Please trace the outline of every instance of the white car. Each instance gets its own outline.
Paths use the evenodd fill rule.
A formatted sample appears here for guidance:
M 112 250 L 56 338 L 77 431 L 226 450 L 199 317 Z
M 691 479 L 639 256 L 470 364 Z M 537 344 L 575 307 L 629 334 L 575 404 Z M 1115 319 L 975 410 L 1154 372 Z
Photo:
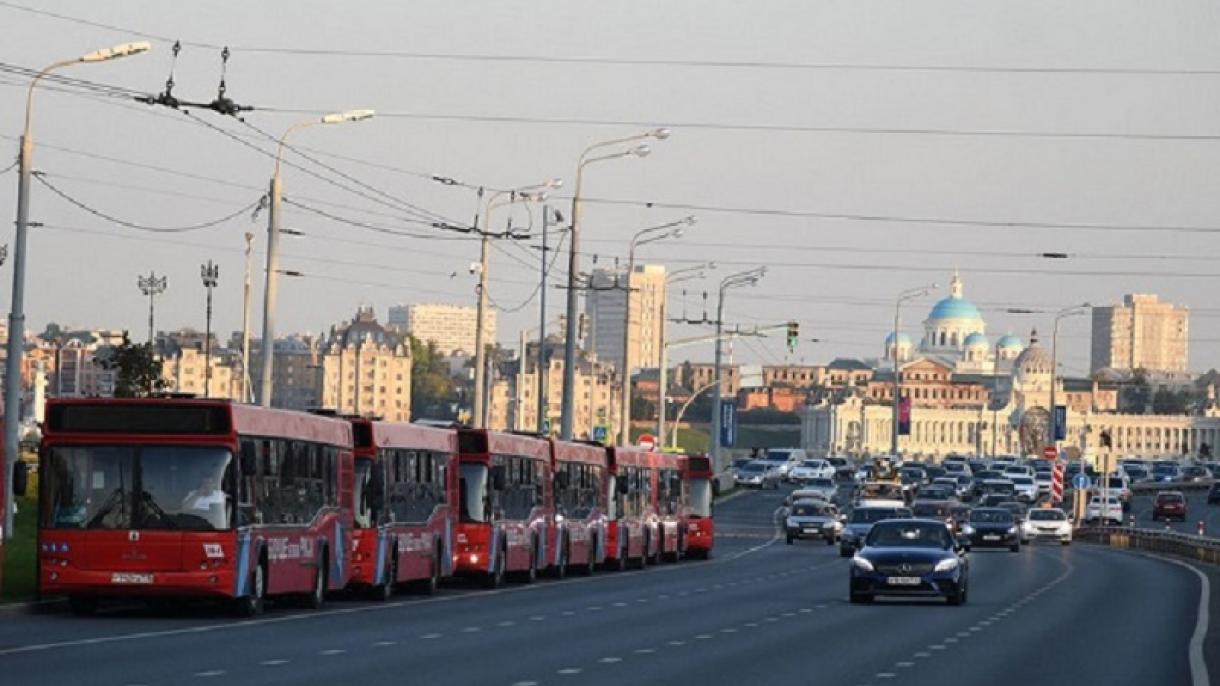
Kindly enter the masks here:
M 1017 474 L 1013 474 L 1008 477 L 1013 484 L 1016 496 L 1019 501 L 1030 503 L 1037 500 L 1039 492 L 1038 485 L 1032 476 Z
M 1013 464 L 1004 468 L 1003 473 L 1005 478 L 1010 478 L 1014 476 L 1019 476 L 1024 475 L 1032 478 L 1034 475 L 1034 470 L 1029 466 Z
M 779 448 L 777 449 L 768 449 L 765 456 L 760 459 L 774 465 L 778 470 L 781 479 L 787 479 L 791 470 L 807 459 L 807 455 L 803 449 L 795 448 Z
M 788 479 L 793 482 L 805 483 L 817 479 L 834 479 L 836 470 L 834 466 L 825 460 L 819 459 L 803 460 L 800 464 L 792 468 L 788 474 Z
M 954 477 L 961 476 L 973 476 L 973 472 L 968 463 L 963 460 L 951 462 L 947 461 L 941 465 L 945 470 L 946 475 Z
M 1049 471 L 1037 471 L 1035 478 L 1035 482 L 1037 486 L 1039 494 L 1046 495 L 1050 495 L 1053 483 L 1053 473 Z
M 1021 526 L 1022 543 L 1027 544 L 1032 540 L 1044 539 L 1057 540 L 1063 545 L 1070 545 L 1073 533 L 1072 525 L 1067 515 L 1062 509 L 1054 508 L 1036 508 L 1029 511 L 1026 519 Z
M 1107 498 L 1103 509 L 1103 501 L 1101 495 L 1095 495 L 1090 498 L 1087 506 L 1085 519 L 1089 522 L 1101 523 L 1121 526 L 1123 519 L 1123 509 L 1118 497 L 1111 495 Z

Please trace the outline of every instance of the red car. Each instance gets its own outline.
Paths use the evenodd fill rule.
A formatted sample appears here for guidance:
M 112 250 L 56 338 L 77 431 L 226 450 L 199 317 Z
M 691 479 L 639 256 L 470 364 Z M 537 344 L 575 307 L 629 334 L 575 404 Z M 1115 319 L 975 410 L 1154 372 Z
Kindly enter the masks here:
M 1153 519 L 1169 521 L 1171 519 L 1176 519 L 1184 522 L 1186 518 L 1186 499 L 1180 491 L 1163 491 L 1156 494 L 1153 509 Z

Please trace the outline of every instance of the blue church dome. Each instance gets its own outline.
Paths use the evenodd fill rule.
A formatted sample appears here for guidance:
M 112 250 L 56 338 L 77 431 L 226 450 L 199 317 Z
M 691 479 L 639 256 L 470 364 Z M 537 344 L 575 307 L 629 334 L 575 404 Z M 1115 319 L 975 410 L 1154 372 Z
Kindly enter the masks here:
M 929 320 L 964 319 L 982 319 L 980 311 L 972 302 L 963 298 L 948 297 L 939 301 L 932 310 L 929 316 Z
M 1011 334 L 1007 334 L 999 339 L 996 344 L 997 349 L 1022 349 L 1024 346 L 1020 339 Z
M 975 332 L 966 337 L 963 343 L 965 347 L 971 347 L 975 346 L 990 347 L 990 344 L 986 337 L 981 333 Z
M 912 345 L 912 339 L 908 334 L 900 332 L 898 335 L 899 345 Z M 885 344 L 887 347 L 893 344 L 894 339 L 894 335 L 892 332 L 885 337 Z

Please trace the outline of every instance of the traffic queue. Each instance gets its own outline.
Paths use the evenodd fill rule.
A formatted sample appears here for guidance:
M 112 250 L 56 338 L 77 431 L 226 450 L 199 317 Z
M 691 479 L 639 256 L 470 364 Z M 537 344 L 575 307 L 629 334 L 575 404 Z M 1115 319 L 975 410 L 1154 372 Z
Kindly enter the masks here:
M 61 399 L 48 402 L 39 465 L 38 585 L 42 596 L 66 596 L 74 613 L 89 614 L 108 599 L 201 597 L 222 600 L 245 617 L 263 612 L 267 600 L 292 600 L 317 609 L 335 592 L 349 591 L 384 600 L 403 589 L 432 594 L 447 577 L 469 577 L 492 589 L 512 577 L 529 584 L 540 575 L 592 574 L 599 568 L 621 569 L 710 556 L 713 544 L 711 463 L 708 458 L 453 426 L 439 427 L 264 408 L 217 400 L 153 398 L 149 399 Z

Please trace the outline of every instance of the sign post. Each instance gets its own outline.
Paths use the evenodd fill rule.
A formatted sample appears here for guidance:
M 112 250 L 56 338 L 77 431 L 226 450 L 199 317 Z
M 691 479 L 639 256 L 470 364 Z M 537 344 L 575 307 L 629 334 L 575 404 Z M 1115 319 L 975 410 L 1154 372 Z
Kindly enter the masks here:
M 719 442 L 720 447 L 731 448 L 736 443 L 737 425 L 736 398 L 726 398 L 721 401 L 720 411 L 721 427 Z

